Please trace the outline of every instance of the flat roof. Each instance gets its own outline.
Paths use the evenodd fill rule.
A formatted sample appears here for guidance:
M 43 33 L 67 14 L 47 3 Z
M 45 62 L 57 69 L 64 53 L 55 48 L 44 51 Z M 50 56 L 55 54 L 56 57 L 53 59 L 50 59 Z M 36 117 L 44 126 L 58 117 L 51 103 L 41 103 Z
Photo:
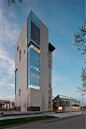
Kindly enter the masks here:
M 53 52 L 55 49 L 55 48 L 49 41 L 49 51 Z
M 59 98 L 60 99 L 72 99 L 72 101 L 76 101 L 80 102 L 74 98 L 61 95 L 57 95 L 54 99 L 54 100 Z

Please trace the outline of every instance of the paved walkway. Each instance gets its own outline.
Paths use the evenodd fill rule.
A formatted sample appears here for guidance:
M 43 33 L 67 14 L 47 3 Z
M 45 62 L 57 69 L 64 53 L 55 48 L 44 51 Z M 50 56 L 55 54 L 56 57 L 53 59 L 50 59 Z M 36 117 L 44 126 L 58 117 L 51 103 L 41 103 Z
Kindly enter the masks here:
M 77 115 L 81 115 L 82 113 L 82 111 L 78 111 L 80 112 L 72 112 L 60 113 L 56 113 L 52 112 L 44 113 L 44 115 L 56 116 L 57 117 L 61 118 L 71 116 Z M 19 118 L 28 117 L 28 115 L 19 115 L 15 116 L 17 115 L 14 115 L 10 116 L 6 116 L 0 117 L 0 120 L 6 119 L 10 119 Z M 42 116 L 42 114 L 34 114 L 36 115 L 32 114 L 34 115 L 29 115 L 29 117 L 38 116 Z
M 80 112 L 73 112 L 61 113 L 54 113 L 50 114 L 46 113 L 46 115 L 56 116 L 57 117 L 61 117 L 59 118 L 65 117 L 77 115 L 81 115 L 82 113 L 82 111 L 78 111 Z

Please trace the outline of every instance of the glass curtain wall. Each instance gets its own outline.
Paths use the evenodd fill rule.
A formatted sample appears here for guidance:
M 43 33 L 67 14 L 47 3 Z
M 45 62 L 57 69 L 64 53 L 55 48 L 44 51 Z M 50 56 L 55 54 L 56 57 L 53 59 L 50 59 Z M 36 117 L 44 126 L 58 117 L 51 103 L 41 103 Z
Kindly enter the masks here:
M 32 87 L 30 88 L 40 89 L 40 48 L 39 50 L 40 46 L 40 21 L 38 17 L 31 11 L 30 12 L 30 13 L 28 17 L 28 44 L 29 48 L 28 49 L 28 88 Z
M 37 43 L 39 46 L 40 44 L 40 30 L 31 20 L 31 39 Z
M 35 45 L 31 44 L 28 49 L 28 88 L 31 88 L 29 87 L 36 89 L 40 89 L 40 51 Z
M 18 68 L 15 72 L 15 94 L 18 93 Z
M 31 11 L 30 12 L 30 13 L 28 17 L 28 44 L 29 46 L 30 42 L 33 42 L 36 46 L 40 47 L 40 21 L 38 17 Z
M 79 107 L 80 105 L 79 106 L 79 101 L 75 100 L 77 99 L 72 99 L 72 107 Z

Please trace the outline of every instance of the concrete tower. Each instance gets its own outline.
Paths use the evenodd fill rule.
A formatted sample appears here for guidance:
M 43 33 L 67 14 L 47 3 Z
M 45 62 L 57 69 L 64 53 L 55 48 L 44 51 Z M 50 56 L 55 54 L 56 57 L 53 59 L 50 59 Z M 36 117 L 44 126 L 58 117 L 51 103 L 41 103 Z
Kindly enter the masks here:
M 31 111 L 47 111 L 51 110 L 52 112 L 52 52 L 55 48 L 53 47 L 51 43 L 48 42 L 48 29 L 36 15 L 31 11 L 30 12 L 30 13 L 26 20 L 26 21 L 20 35 L 16 45 L 15 48 L 15 102 L 16 110 L 20 110 L 24 112 L 28 110 Z

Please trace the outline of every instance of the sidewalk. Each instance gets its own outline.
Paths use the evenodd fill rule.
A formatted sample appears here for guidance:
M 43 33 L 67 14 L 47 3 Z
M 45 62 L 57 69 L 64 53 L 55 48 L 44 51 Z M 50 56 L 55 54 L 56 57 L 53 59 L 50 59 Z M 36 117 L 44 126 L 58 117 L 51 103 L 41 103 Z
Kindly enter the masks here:
M 50 114 L 46 113 L 46 115 L 56 116 L 57 117 L 61 118 L 71 116 L 77 115 L 81 115 L 82 113 L 82 111 L 78 111 L 80 112 L 71 112 L 61 113 L 57 113 L 53 114 L 55 113 Z
M 32 111 L 27 112 L 15 111 L 0 111 L 2 112 L 1 117 L 9 116 L 13 116 L 24 115 L 28 115 L 29 112 L 29 115 L 38 114 L 42 114 L 42 112 L 30 112 Z
M 72 112 L 60 113 L 50 112 L 46 113 L 48 112 L 44 113 L 44 115 L 48 115 L 57 117 L 62 118 L 76 115 L 81 115 L 82 113 L 82 111 L 78 111 L 80 112 Z M 10 115 L 0 117 L 0 120 L 7 119 L 21 118 L 28 117 L 28 114 L 26 113 L 23 114 L 23 116 L 21 112 L 20 115 L 16 114 L 18 115 L 12 114 L 9 116 Z M 38 116 L 42 116 L 41 112 L 40 114 L 31 114 L 30 112 L 29 117 Z

